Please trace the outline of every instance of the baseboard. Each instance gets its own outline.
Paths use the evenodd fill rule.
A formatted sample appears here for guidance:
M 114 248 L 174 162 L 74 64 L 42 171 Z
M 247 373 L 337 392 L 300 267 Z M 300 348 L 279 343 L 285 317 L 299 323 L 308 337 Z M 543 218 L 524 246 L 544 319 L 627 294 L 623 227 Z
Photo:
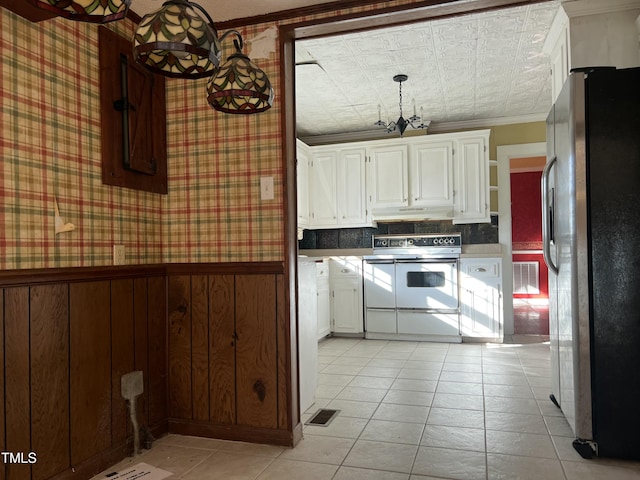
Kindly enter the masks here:
M 250 443 L 254 443 L 276 445 L 290 447 L 294 447 L 294 432 L 285 430 L 244 426 L 240 425 L 220 425 L 187 420 L 173 419 L 169 419 L 169 433 L 227 440 L 234 441 L 242 441 Z

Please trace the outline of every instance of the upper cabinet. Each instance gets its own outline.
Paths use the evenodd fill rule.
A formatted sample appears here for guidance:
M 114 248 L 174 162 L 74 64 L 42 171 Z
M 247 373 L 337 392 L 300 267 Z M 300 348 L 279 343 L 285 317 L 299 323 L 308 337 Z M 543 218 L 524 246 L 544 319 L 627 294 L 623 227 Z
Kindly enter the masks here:
M 455 223 L 475 223 L 490 222 L 489 199 L 489 166 L 488 149 L 490 130 L 473 131 L 315 147 L 308 147 L 302 142 L 298 142 L 298 207 L 300 228 L 340 228 L 372 226 L 374 221 L 393 220 L 419 221 L 424 220 L 451 220 Z M 303 170 L 301 158 L 309 158 L 308 206 L 301 191 L 306 185 L 301 178 Z M 302 223 L 306 211 L 310 212 L 307 223 Z
M 488 147 L 488 136 L 481 135 L 476 137 L 462 138 L 457 141 L 457 148 L 455 158 L 456 173 L 455 178 L 455 203 L 453 223 L 490 223 L 490 215 L 488 202 L 489 192 L 489 170 Z
M 400 207 L 407 206 L 409 197 L 408 186 L 408 146 L 395 144 L 386 146 L 372 146 L 367 150 L 370 158 L 369 177 L 369 190 L 370 202 L 375 216 L 375 210 L 390 207 Z
M 297 140 L 296 172 L 297 176 L 297 208 L 298 228 L 308 228 L 310 224 L 310 215 L 309 211 L 310 207 L 309 194 L 309 170 L 311 159 L 311 152 L 308 146 L 300 140 Z
M 366 157 L 364 148 L 346 148 L 323 147 L 312 147 L 312 160 L 310 164 L 310 222 L 313 228 L 329 228 L 339 226 L 345 228 L 367 226 L 371 225 L 366 206 L 366 186 L 365 167 Z

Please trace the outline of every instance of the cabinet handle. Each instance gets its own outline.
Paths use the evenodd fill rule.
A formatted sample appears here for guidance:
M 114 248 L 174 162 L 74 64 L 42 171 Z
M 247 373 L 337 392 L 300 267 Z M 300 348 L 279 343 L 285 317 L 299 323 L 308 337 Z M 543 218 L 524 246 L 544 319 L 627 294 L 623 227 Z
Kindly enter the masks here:
M 341 269 L 341 273 L 349 273 L 350 271 L 351 270 L 344 268 L 346 269 Z
M 478 267 L 480 268 L 476 268 L 475 271 L 478 272 L 485 272 L 487 271 L 486 268 Z

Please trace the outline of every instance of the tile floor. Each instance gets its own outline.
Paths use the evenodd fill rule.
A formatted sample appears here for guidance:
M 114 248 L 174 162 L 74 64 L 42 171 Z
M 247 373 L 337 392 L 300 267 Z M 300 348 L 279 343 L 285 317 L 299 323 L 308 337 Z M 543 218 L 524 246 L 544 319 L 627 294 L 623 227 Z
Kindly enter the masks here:
M 640 479 L 640 463 L 608 459 L 583 460 L 573 449 L 571 431 L 564 418 L 548 399 L 550 375 L 548 346 L 539 342 L 541 337 L 510 338 L 513 343 L 498 345 L 419 343 L 330 338 L 319 344 L 319 385 L 316 404 L 303 415 L 304 422 L 320 407 L 340 409 L 340 413 L 327 427 L 305 426 L 303 440 L 294 449 L 173 435 L 169 435 L 155 442 L 153 449 L 134 459 L 128 459 L 93 479 L 105 479 L 105 474 L 142 461 L 173 473 L 171 479 L 198 480 L 290 479 L 321 480 L 532 479 L 557 480 L 615 480 Z

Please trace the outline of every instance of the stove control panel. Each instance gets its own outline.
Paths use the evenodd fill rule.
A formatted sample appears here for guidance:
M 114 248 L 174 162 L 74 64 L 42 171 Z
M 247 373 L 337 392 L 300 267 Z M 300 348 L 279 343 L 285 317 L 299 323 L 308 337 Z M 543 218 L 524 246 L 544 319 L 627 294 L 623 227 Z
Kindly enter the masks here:
M 425 234 L 403 235 L 382 235 L 373 237 L 373 249 L 398 248 L 408 249 L 417 248 L 461 247 L 461 233 L 452 233 L 450 234 Z

